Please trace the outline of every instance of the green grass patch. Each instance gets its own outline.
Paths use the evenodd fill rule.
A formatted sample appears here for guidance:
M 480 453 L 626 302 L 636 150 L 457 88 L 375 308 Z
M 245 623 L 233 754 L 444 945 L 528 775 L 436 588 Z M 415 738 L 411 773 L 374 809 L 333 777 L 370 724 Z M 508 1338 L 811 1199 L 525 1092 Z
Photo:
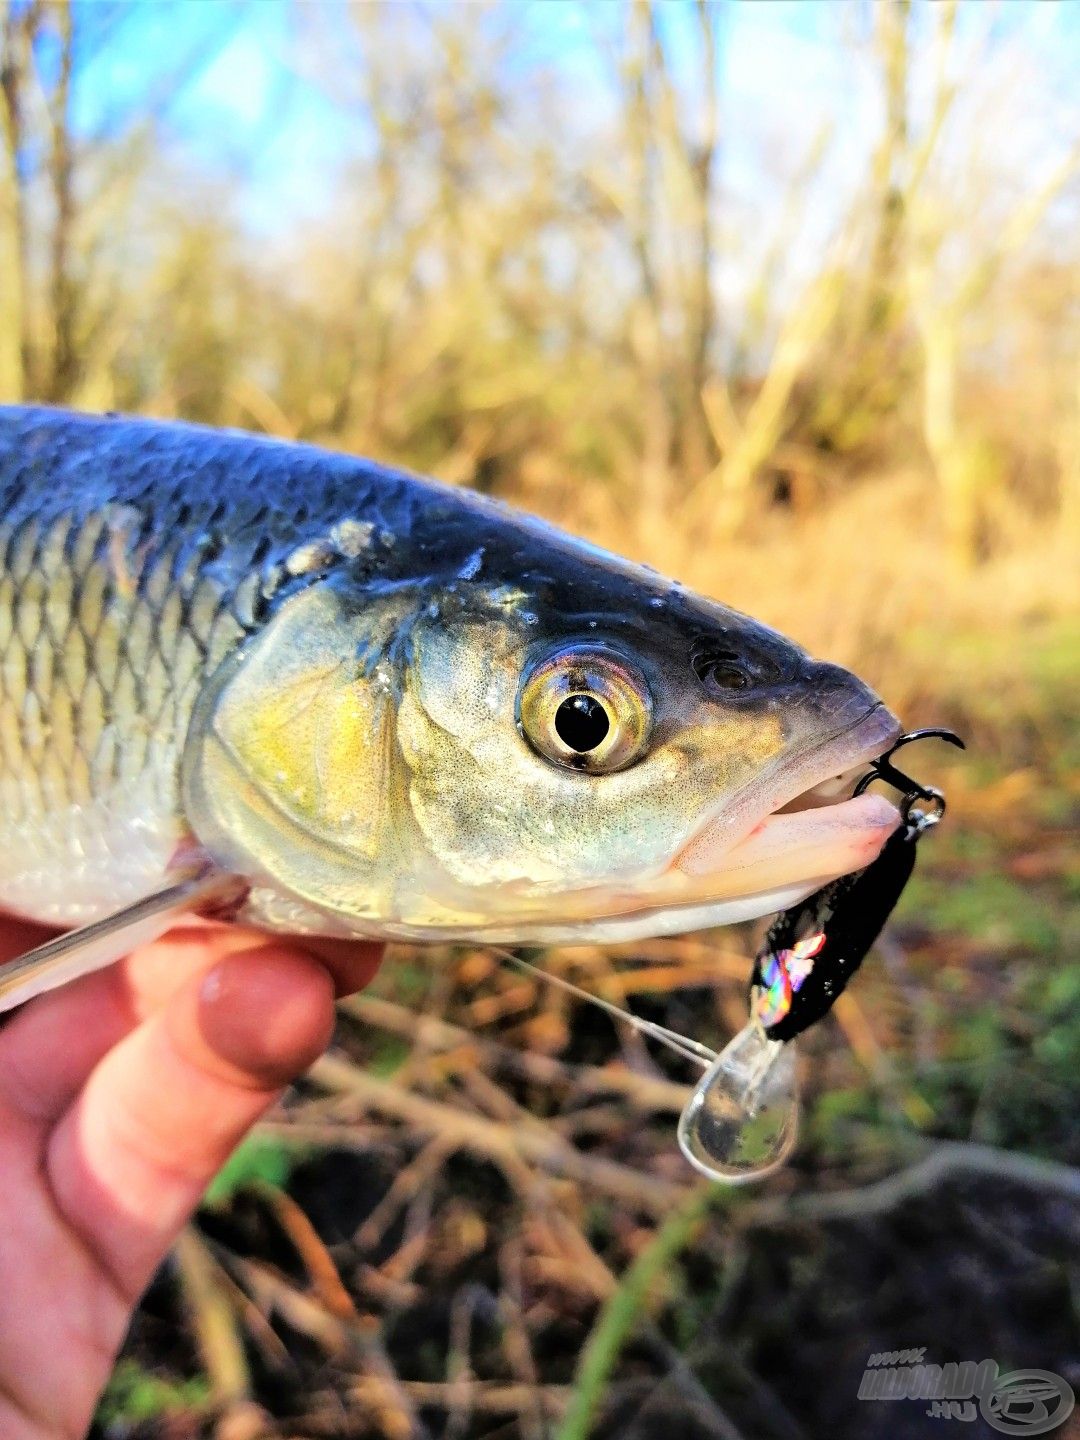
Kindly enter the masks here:
M 118 1363 L 99 1403 L 96 1419 L 105 1428 L 154 1420 L 169 1414 L 200 1409 L 207 1404 L 210 1394 L 208 1379 L 201 1376 L 185 1380 L 175 1380 L 152 1373 L 132 1359 L 123 1359 Z
M 273 1136 L 256 1133 L 247 1137 L 236 1149 L 208 1187 L 203 1203 L 209 1206 L 225 1205 L 238 1191 L 252 1186 L 267 1185 L 283 1190 L 296 1166 L 310 1154 L 310 1147 L 298 1144 Z
M 1039 954 L 1057 953 L 1062 941 L 1060 917 L 1038 893 L 989 868 L 960 880 L 931 872 L 916 873 L 907 888 L 896 913 L 902 923 L 906 918 L 934 929 L 965 935 L 991 948 L 1020 947 Z
M 390 1078 L 405 1061 L 411 1052 L 411 1044 L 402 1037 L 375 1031 L 370 1040 L 370 1050 L 365 1067 L 369 1073 L 379 1078 Z
M 620 1280 L 617 1290 L 605 1301 L 579 1359 L 571 1403 L 556 1433 L 556 1440 L 587 1440 L 620 1354 L 649 1305 L 650 1290 L 671 1272 L 682 1252 L 687 1248 L 711 1209 L 722 1210 L 734 1203 L 731 1190 L 707 1184 L 695 1188 L 681 1205 L 668 1216 L 645 1249 L 641 1251 Z

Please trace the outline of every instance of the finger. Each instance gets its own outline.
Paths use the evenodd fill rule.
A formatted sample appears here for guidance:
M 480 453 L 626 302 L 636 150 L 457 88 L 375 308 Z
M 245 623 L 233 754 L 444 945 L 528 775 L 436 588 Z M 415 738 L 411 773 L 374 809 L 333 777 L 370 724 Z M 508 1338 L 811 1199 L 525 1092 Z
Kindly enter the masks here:
M 33 922 L 0 913 L 0 965 L 20 956 L 52 937 L 56 931 Z
M 40 1127 L 46 1126 L 64 1110 L 100 1058 L 138 1022 L 129 993 L 118 966 L 43 996 L 13 1013 L 0 1034 L 0 1110 L 16 1113 Z
M 326 969 L 308 956 L 274 943 L 233 954 L 184 985 L 169 1005 L 150 1016 L 104 1057 L 54 1131 L 45 1160 L 57 1206 L 128 1299 L 138 1295 L 227 1155 L 289 1080 L 309 1066 L 328 1043 L 333 1027 L 333 986 Z
M 35 1121 L 48 1124 L 64 1111 L 100 1059 L 129 1032 L 187 984 L 222 959 L 267 946 L 266 933 L 234 925 L 192 920 L 112 967 L 89 975 L 34 1000 L 14 1014 L 0 1038 L 0 1100 Z M 376 971 L 382 948 L 366 942 L 329 941 L 326 955 L 317 956 L 334 972 L 338 994 L 362 987 Z M 305 939 L 303 948 L 313 950 L 319 942 Z
M 336 997 L 340 998 L 362 989 L 371 982 L 377 972 L 384 954 L 384 945 L 375 942 L 310 936 L 305 936 L 301 943 L 304 949 L 322 962 L 334 980 Z
M 64 1111 L 102 1056 L 183 985 L 229 955 L 266 945 L 266 935 L 237 927 L 190 924 L 103 971 L 96 972 L 39 997 L 15 1012 L 0 1037 L 0 1102 L 39 1123 L 48 1124 Z

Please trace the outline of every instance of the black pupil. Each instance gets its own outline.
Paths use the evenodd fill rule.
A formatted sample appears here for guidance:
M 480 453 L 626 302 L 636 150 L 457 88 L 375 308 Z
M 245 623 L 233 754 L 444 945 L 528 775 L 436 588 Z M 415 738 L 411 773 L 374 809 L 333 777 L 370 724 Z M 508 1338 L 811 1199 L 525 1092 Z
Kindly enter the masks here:
M 608 734 L 610 723 L 606 709 L 600 701 L 588 694 L 576 694 L 565 699 L 557 708 L 554 719 L 555 728 L 559 737 L 567 747 L 579 753 L 587 753 L 599 746 Z

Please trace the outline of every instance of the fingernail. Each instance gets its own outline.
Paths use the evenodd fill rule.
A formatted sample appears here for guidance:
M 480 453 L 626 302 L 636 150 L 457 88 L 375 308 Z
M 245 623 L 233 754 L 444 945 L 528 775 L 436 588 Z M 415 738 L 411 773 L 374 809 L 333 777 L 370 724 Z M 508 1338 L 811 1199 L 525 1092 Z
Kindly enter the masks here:
M 229 956 L 211 969 L 199 984 L 198 1021 L 201 1036 L 214 1055 L 259 1084 L 269 1087 L 284 1084 L 311 1065 L 328 1045 L 333 1030 L 333 982 L 323 966 L 303 953 L 270 946 Z

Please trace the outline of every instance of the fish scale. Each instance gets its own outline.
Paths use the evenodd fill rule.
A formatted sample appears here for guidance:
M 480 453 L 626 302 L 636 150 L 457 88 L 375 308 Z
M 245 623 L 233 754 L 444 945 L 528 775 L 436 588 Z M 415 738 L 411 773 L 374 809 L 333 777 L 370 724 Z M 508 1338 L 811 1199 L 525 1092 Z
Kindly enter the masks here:
M 0 893 L 11 906 L 28 906 L 41 916 L 38 891 L 55 888 L 57 870 L 69 879 L 71 890 L 49 906 L 49 918 L 78 922 L 130 898 L 160 876 L 162 863 L 181 835 L 175 768 L 207 653 L 187 628 L 163 626 L 154 580 L 169 560 L 117 537 L 96 515 L 78 524 L 43 526 L 29 515 L 0 525 L 0 557 L 10 568 L 0 585 L 0 608 L 11 615 L 0 650 Z M 232 618 L 215 632 L 221 653 L 242 631 Z M 111 882 L 103 887 L 99 880 L 107 868 Z
M 197 520 L 198 513 L 181 482 L 155 497 L 151 514 L 143 486 L 117 484 L 104 508 L 87 511 L 85 493 L 71 491 L 68 514 L 50 515 L 63 501 L 63 462 L 49 468 L 51 485 L 41 486 L 41 462 L 25 464 L 28 447 L 11 448 L 4 454 L 0 546 L 0 901 L 66 923 L 82 922 L 129 900 L 157 881 L 184 829 L 179 807 L 177 768 L 187 724 L 203 676 L 246 632 L 230 606 L 234 596 L 214 545 L 203 546 L 217 574 L 208 577 L 198 559 L 199 540 L 176 541 L 169 511 Z M 57 870 L 69 879 L 68 894 L 43 902 L 39 892 L 55 891 Z M 221 502 L 211 498 L 203 507 L 209 524 L 221 519 Z
M 410 479 L 344 456 L 320 456 L 257 437 L 113 417 L 76 416 L 42 408 L 0 409 L 0 907 L 63 923 L 83 923 L 137 897 L 157 882 L 186 829 L 179 796 L 179 761 L 194 703 L 205 676 L 261 622 L 282 585 L 299 583 L 285 570 L 287 557 L 360 509 L 388 531 L 387 511 L 410 513 Z

